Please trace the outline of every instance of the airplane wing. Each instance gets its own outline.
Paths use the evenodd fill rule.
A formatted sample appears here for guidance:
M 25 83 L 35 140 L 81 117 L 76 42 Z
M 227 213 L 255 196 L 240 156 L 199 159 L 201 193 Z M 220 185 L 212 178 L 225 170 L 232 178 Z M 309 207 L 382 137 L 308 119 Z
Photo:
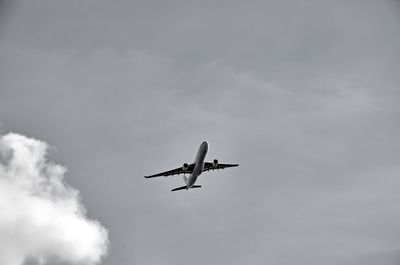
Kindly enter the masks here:
M 222 164 L 218 163 L 215 167 L 214 164 L 211 162 L 205 162 L 204 165 L 203 173 L 204 172 L 211 170 L 216 170 L 223 169 L 231 167 L 235 167 L 239 165 L 240 164 Z
M 145 178 L 161 177 L 162 176 L 166 177 L 169 176 L 183 174 L 188 174 L 192 173 L 192 172 L 194 168 L 194 163 L 193 163 L 189 165 L 188 166 L 186 170 L 183 170 L 183 167 L 181 167 L 167 171 L 152 175 L 148 176 L 145 176 Z

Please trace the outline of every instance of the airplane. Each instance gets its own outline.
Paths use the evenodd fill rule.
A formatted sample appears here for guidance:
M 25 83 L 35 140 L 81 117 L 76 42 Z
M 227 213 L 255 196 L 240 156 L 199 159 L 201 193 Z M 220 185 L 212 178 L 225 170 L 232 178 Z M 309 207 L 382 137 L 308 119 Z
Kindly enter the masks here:
M 173 191 L 184 190 L 184 189 L 188 190 L 192 188 L 200 188 L 202 185 L 194 185 L 199 175 L 200 175 L 204 172 L 211 170 L 217 170 L 232 167 L 238 166 L 238 164 L 220 164 L 217 159 L 214 159 L 213 162 L 205 162 L 205 158 L 208 150 L 208 144 L 205 140 L 200 146 L 197 153 L 194 162 L 190 164 L 184 163 L 182 167 L 178 167 L 178 168 L 156 174 L 148 176 L 143 176 L 146 178 L 151 178 L 164 176 L 165 177 L 175 175 L 183 174 L 183 178 L 186 184 L 186 185 L 170 190 Z M 188 177 L 185 175 L 188 174 Z

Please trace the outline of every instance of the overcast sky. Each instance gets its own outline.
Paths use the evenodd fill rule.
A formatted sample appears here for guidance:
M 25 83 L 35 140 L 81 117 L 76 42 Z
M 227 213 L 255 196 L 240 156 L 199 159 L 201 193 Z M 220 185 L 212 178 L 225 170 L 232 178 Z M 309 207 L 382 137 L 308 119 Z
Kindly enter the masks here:
M 287 265 L 291 264 L 330 265 L 370 264 L 393 265 L 400 263 L 400 69 L 400 3 L 396 1 L 297 1 L 161 1 L 49 0 L 27 1 L 2 1 L 0 28 L 0 134 L 12 132 L 43 141 L 49 145 L 48 162 L 68 168 L 63 182 L 80 192 L 80 200 L 86 209 L 83 218 L 96 221 L 108 231 L 108 255 L 103 257 L 101 264 L 114 265 L 149 264 L 258 264 Z M 222 163 L 239 163 L 240 167 L 218 172 L 206 172 L 197 179 L 202 189 L 171 193 L 170 189 L 184 185 L 181 176 L 148 180 L 142 176 L 174 168 L 193 161 L 198 146 L 205 140 L 209 143 L 208 161 L 216 158 Z M 52 252 L 52 257 L 32 252 L 24 264 L 81 264 Z

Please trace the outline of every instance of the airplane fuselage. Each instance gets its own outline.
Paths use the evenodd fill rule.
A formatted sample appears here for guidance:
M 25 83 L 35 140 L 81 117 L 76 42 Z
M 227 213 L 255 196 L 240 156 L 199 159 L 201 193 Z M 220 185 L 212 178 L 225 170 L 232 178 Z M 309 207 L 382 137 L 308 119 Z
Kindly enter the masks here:
M 198 177 L 203 171 L 204 167 L 204 163 L 206 155 L 208 151 L 208 143 L 204 141 L 200 146 L 197 153 L 194 161 L 195 165 L 192 174 L 189 175 L 187 179 L 187 188 L 185 189 L 190 189 L 195 183 Z

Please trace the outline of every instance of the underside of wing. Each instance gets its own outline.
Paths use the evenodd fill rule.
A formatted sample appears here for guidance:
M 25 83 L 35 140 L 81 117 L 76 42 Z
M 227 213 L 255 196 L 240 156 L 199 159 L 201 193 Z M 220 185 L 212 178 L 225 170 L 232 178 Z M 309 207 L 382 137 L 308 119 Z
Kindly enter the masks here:
M 194 168 L 194 164 L 192 164 L 185 166 L 186 165 L 185 163 L 183 167 L 181 167 L 167 171 L 152 175 L 146 176 L 143 177 L 148 178 L 160 177 L 164 176 L 165 177 L 174 175 L 185 174 L 191 174 Z
M 240 164 L 224 164 L 209 162 L 205 162 L 203 172 L 205 172 L 211 170 L 218 170 L 227 168 L 232 167 L 236 167 Z

